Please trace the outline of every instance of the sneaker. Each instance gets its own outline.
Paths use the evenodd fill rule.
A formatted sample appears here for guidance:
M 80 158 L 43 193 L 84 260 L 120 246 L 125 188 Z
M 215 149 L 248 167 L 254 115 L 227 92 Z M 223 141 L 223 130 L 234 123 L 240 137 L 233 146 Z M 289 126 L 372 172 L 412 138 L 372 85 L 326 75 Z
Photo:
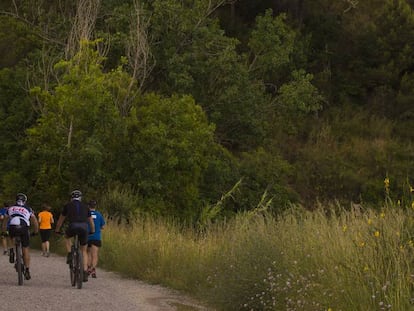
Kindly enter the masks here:
M 14 263 L 14 250 L 12 247 L 9 252 L 9 261 L 10 263 Z
M 92 268 L 90 267 L 89 266 L 87 271 L 88 275 L 91 275 L 92 271 Z
M 68 253 L 66 261 L 67 264 L 71 264 L 72 262 L 72 253 Z
M 96 272 L 95 268 L 92 268 L 91 271 L 91 276 L 92 278 L 96 278 Z
M 24 272 L 24 275 L 26 280 L 30 280 L 31 278 L 31 277 L 30 273 L 29 268 L 26 268 Z
M 88 280 L 88 272 L 86 271 L 84 271 L 83 276 L 83 282 L 87 282 Z

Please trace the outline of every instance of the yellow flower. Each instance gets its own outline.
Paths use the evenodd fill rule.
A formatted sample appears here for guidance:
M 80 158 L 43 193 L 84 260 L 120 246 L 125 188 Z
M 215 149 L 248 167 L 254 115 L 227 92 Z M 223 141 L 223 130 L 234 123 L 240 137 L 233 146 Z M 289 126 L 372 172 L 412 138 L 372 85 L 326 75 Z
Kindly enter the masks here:
M 388 187 L 390 183 L 390 181 L 388 177 L 387 176 L 384 180 L 384 183 L 385 187 Z
M 379 237 L 380 236 L 380 232 L 379 231 L 375 231 L 374 234 L 375 237 Z
M 399 206 L 401 205 L 401 201 L 399 199 L 397 202 L 398 207 Z
M 410 188 L 410 192 L 412 192 L 413 194 L 414 190 L 414 189 L 411 185 Z
M 333 309 L 332 308 L 328 308 L 327 311 L 333 311 Z
M 365 267 L 364 265 L 364 271 L 368 271 L 369 269 L 370 268 L 366 265 Z
M 412 240 L 409 240 L 408 243 L 409 246 L 412 247 L 413 247 L 414 244 Z
M 360 247 L 364 247 L 365 246 L 365 242 L 360 242 Z
M 369 226 L 370 225 L 372 224 L 372 220 L 370 219 L 369 218 L 367 222 Z
M 411 206 L 414 210 L 414 200 L 411 205 Z
M 383 212 L 381 212 L 380 215 L 381 218 L 385 218 L 385 213 Z
M 397 231 L 396 234 L 399 238 L 400 237 L 400 233 L 401 232 Z
M 343 225 L 342 229 L 344 233 L 345 232 L 347 231 L 347 225 Z

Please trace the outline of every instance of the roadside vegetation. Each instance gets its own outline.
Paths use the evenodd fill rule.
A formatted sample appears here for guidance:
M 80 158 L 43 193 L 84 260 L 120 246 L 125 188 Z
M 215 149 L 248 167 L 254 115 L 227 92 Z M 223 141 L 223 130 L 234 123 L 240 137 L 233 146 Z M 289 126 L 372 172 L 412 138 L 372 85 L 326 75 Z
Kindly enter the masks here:
M 176 222 L 148 217 L 138 217 L 129 223 L 111 220 L 104 232 L 104 246 L 101 254 L 102 266 L 127 276 L 181 290 L 220 310 L 410 310 L 413 306 L 414 206 L 402 206 L 397 202 L 388 201 L 382 208 L 377 209 L 360 206 L 349 208 L 338 205 L 320 206 L 315 210 L 309 211 L 299 206 L 292 206 L 281 215 L 275 216 L 263 209 L 242 213 L 227 221 L 221 220 L 201 228 L 184 226 Z

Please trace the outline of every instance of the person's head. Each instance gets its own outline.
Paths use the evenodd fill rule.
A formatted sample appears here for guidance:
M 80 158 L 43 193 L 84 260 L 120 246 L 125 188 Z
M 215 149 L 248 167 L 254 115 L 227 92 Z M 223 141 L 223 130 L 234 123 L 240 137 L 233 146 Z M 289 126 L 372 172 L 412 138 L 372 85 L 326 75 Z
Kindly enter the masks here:
M 51 209 L 51 208 L 48 204 L 44 203 L 42 205 L 42 209 L 48 211 L 52 210 Z
M 4 208 L 8 208 L 9 206 L 10 205 L 6 202 L 5 201 L 3 206 Z
M 16 204 L 19 206 L 24 206 L 27 201 L 27 197 L 26 195 L 22 193 L 18 193 L 16 196 Z
M 89 208 L 94 209 L 96 208 L 97 202 L 96 200 L 92 200 L 88 202 Z
M 75 190 L 71 192 L 71 198 L 73 202 L 73 200 L 77 200 L 81 201 L 82 197 L 82 192 L 79 190 Z

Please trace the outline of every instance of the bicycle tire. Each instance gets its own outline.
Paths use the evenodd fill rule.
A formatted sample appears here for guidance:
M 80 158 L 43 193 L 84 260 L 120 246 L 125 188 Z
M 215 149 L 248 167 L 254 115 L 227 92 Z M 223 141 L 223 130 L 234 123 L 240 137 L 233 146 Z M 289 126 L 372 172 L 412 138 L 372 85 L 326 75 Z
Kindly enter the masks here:
M 18 285 L 23 285 L 23 259 L 22 248 L 20 240 L 16 240 L 16 248 L 15 246 L 16 252 L 16 268 L 18 276 Z
M 75 251 L 74 246 L 72 246 L 71 251 L 71 255 L 72 259 L 70 265 L 69 264 L 70 276 L 71 286 L 75 286 L 76 284 L 76 264 Z
M 80 289 L 82 288 L 83 282 L 83 258 L 82 253 L 78 247 L 77 252 L 77 288 Z

